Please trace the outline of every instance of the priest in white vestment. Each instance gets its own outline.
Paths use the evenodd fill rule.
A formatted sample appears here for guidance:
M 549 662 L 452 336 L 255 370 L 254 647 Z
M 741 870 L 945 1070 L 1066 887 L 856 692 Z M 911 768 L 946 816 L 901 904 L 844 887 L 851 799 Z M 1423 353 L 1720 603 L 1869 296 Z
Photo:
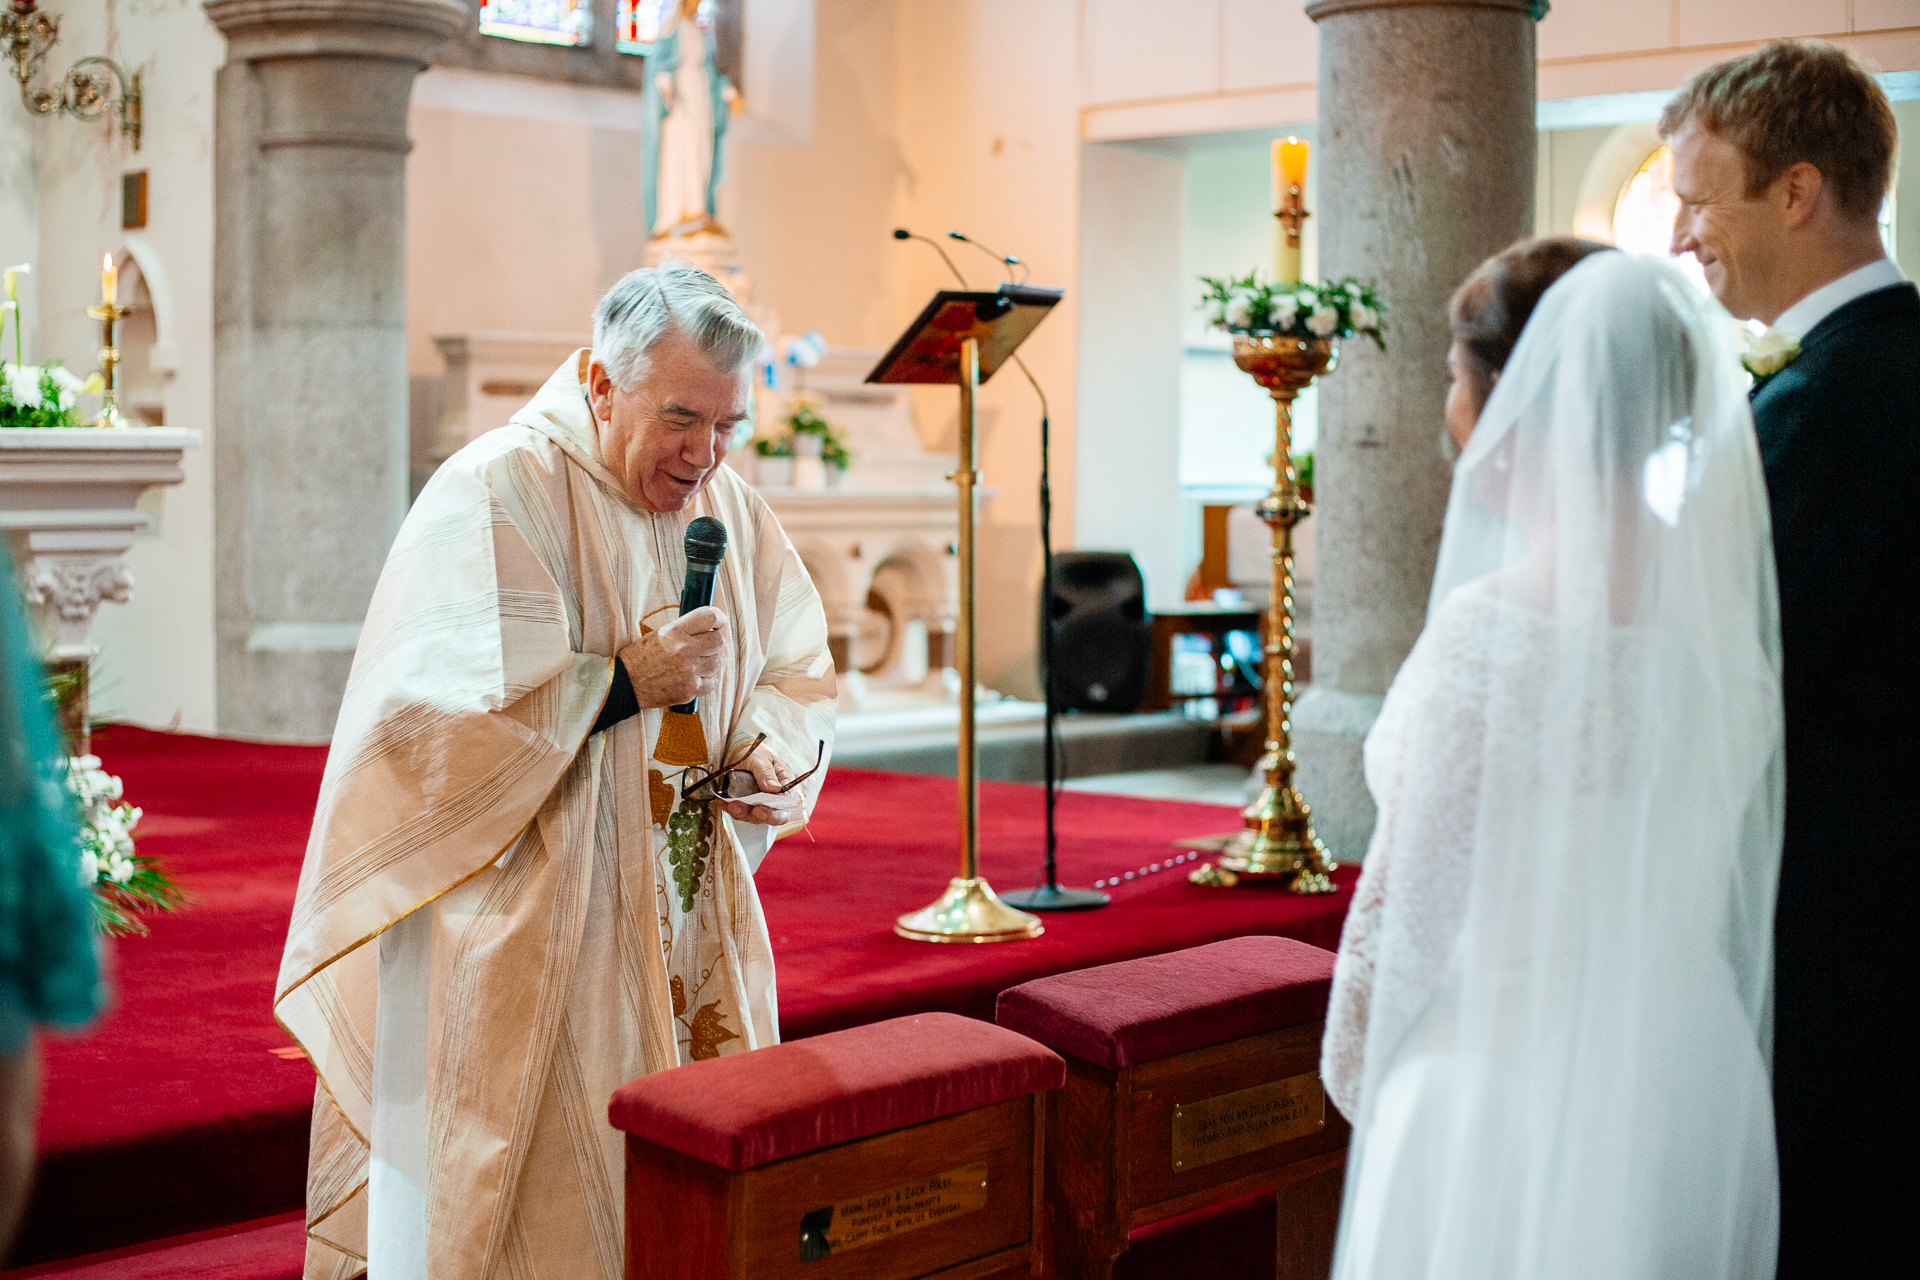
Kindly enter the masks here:
M 372 1280 L 621 1277 L 625 1247 L 622 1138 L 605 1120 L 609 1095 L 627 1080 L 688 1061 L 773 1044 L 778 1038 L 772 953 L 752 875 L 775 834 L 806 821 L 833 737 L 836 684 L 821 601 L 771 510 L 721 459 L 748 406 L 748 367 L 763 339 L 723 288 L 706 274 L 672 261 L 625 277 L 597 309 L 593 349 L 575 354 L 512 421 L 455 453 L 428 483 L 403 524 L 371 603 L 330 753 L 277 987 L 276 1012 L 317 1068 L 307 1211 L 309 1280 L 370 1273 Z M 710 606 L 679 617 L 687 524 L 700 515 L 720 519 L 730 535 Z M 705 765 L 691 767 L 661 739 L 664 710 L 695 697 Z M 682 745 L 695 718 L 664 713 Z

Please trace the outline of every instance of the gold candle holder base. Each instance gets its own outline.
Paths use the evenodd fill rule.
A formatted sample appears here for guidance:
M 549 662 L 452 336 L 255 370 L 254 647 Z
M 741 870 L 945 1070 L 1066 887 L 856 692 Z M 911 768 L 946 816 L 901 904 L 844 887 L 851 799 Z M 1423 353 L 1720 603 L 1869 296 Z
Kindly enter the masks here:
M 955 877 L 938 900 L 920 911 L 899 917 L 893 930 L 900 936 L 912 940 L 940 943 L 985 943 L 1033 938 L 1045 933 L 1041 919 L 1001 902 L 985 879 Z
M 1338 365 L 1337 340 L 1268 335 L 1235 334 L 1234 363 L 1268 391 L 1276 406 L 1275 485 L 1256 510 L 1272 532 L 1274 574 L 1268 620 L 1263 677 L 1267 722 L 1266 750 L 1260 765 L 1267 781 L 1261 797 L 1243 812 L 1244 828 L 1219 854 L 1217 869 L 1209 863 L 1189 874 L 1190 882 L 1215 887 L 1231 887 L 1244 878 L 1285 878 L 1290 893 L 1321 894 L 1334 891 L 1329 873 L 1336 866 L 1312 828 L 1311 811 L 1293 782 L 1296 765 L 1291 743 L 1291 709 L 1294 699 L 1294 632 L 1293 530 L 1311 511 L 1300 495 L 1291 456 L 1291 405 L 1300 393 Z
M 96 428 L 113 429 L 124 429 L 131 426 L 119 410 L 117 402 L 117 367 L 120 357 L 115 341 L 115 330 L 119 321 L 133 312 L 110 301 L 88 308 L 87 314 L 101 322 L 103 344 L 98 356 L 104 383 L 102 408 L 100 413 L 89 425 Z

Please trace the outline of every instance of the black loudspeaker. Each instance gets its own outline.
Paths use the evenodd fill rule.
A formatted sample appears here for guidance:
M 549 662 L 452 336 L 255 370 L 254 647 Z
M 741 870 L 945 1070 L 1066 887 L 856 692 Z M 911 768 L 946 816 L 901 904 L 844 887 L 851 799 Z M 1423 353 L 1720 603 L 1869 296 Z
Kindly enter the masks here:
M 1053 555 L 1053 595 L 1047 606 L 1054 624 L 1052 687 L 1055 704 L 1061 710 L 1124 713 L 1134 712 L 1146 694 L 1151 646 L 1151 622 L 1145 610 L 1144 580 L 1133 557 L 1126 552 L 1064 551 Z

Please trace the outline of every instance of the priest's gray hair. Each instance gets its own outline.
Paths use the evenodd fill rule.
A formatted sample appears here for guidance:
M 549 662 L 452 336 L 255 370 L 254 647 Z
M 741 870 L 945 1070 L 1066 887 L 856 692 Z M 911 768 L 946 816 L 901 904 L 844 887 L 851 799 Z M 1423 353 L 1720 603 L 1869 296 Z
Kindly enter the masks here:
M 711 275 L 668 255 L 655 267 L 638 269 L 627 274 L 608 291 L 594 311 L 593 355 L 605 365 L 616 387 L 631 392 L 649 374 L 653 347 L 674 330 L 686 335 L 716 369 L 735 374 L 761 351 L 766 339 L 724 286 Z

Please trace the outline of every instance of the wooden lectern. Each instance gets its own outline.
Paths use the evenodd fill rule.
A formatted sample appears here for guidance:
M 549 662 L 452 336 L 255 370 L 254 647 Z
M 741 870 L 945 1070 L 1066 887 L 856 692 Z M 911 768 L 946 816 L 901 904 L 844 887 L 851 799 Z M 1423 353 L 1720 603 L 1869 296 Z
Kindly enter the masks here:
M 1063 291 L 1007 284 L 992 292 L 949 290 L 938 293 L 865 379 L 868 383 L 954 385 L 959 388 L 959 464 L 955 474 L 959 506 L 959 614 L 956 639 L 956 665 L 961 687 L 957 773 L 961 856 L 960 874 L 936 903 L 896 921 L 895 932 L 909 939 L 933 942 L 987 942 L 1036 937 L 1045 930 L 1038 918 L 1003 904 L 977 870 L 978 785 L 975 716 L 975 528 L 978 511 L 975 393 L 1013 354 L 1063 296 Z

